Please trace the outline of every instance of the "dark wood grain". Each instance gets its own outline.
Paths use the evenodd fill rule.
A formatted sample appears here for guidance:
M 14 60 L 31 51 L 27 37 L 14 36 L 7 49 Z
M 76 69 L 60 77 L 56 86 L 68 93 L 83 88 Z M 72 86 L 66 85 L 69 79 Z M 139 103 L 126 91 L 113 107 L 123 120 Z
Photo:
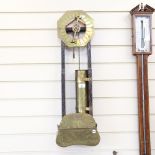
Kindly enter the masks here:
M 145 98 L 144 96 L 145 100 L 145 117 L 146 123 L 145 121 L 146 125 L 146 141 L 147 155 L 151 155 L 151 149 L 150 134 L 150 119 L 149 104 L 149 92 L 148 87 L 149 89 L 148 84 L 148 55 L 144 55 L 144 94 Z
M 148 5 L 143 6 L 143 4 L 139 5 L 141 6 L 138 5 L 131 10 L 130 13 L 132 17 L 131 19 L 132 27 L 132 51 L 133 55 L 136 55 L 137 61 L 137 84 L 138 104 L 138 109 L 139 129 L 139 142 L 140 148 L 139 146 L 140 154 L 141 155 L 151 155 L 151 151 L 150 132 L 150 120 L 149 115 L 150 117 L 149 108 L 149 95 L 148 76 L 148 57 L 151 53 L 152 55 L 152 15 L 155 9 Z M 136 24 L 135 19 L 138 17 L 149 17 L 150 21 L 150 28 L 149 26 L 150 32 L 150 47 L 149 51 L 145 52 L 146 51 L 136 51 Z
M 148 82 L 148 55 L 144 54 L 146 55 L 137 55 L 137 84 L 138 102 L 138 109 L 139 127 L 139 133 L 140 155 L 147 155 L 151 155 L 151 150 L 150 133 L 150 120 L 149 115 L 150 117 L 149 108 L 149 99 Z M 144 98 L 145 112 L 143 109 L 143 90 L 144 92 Z M 143 115 L 145 115 L 145 119 L 144 120 Z M 142 86 L 142 82 L 143 84 L 145 86 Z M 143 78 L 142 75 L 142 71 L 143 73 Z M 142 66 L 143 64 L 143 68 Z M 145 138 L 144 136 L 145 134 Z M 146 151 L 146 154 L 145 153 Z

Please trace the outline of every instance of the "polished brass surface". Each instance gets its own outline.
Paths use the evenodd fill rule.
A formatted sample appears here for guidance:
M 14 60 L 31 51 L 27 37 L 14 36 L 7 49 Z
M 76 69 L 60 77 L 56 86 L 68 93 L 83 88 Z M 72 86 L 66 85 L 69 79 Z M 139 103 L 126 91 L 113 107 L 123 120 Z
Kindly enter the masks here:
M 79 113 L 86 113 L 87 109 L 88 111 L 87 104 L 88 100 L 87 99 L 88 92 L 87 87 L 87 83 L 89 79 L 88 77 L 87 79 L 87 70 L 77 70 L 75 71 L 76 85 L 76 111 Z
M 58 33 L 59 38 L 67 45 L 65 46 L 71 47 L 75 47 L 86 46 L 87 44 L 91 39 L 94 33 L 93 24 L 93 19 L 83 11 L 79 10 L 75 10 L 77 11 L 68 11 L 59 19 L 57 23 Z M 71 35 L 67 32 L 67 28 L 70 28 L 72 35 Z M 83 30 L 84 30 L 83 34 L 81 35 L 79 35 L 82 29 Z

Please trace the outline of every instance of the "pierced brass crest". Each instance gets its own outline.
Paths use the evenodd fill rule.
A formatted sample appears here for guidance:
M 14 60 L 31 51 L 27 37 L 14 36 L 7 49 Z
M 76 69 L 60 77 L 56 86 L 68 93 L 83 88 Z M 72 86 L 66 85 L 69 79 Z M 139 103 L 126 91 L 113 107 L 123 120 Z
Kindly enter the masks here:
M 94 33 L 93 24 L 93 19 L 83 11 L 79 10 L 75 10 L 77 11 L 68 11 L 59 19 L 57 23 L 58 33 L 58 37 L 64 42 L 66 46 L 71 47 L 75 47 L 86 46 L 91 39 Z

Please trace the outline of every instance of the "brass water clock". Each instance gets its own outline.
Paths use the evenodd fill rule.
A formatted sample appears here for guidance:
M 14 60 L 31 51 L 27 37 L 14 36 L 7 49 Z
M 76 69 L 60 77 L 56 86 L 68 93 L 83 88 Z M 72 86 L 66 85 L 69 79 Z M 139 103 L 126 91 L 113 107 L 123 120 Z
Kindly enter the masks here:
M 72 49 L 73 53 L 73 59 L 75 56 L 75 49 L 78 54 L 79 64 L 77 70 L 75 70 L 75 80 L 76 100 L 76 112 L 79 113 L 88 113 L 92 115 L 92 78 L 91 57 L 91 46 L 90 42 L 92 37 L 94 33 L 93 23 L 93 19 L 85 12 L 81 10 L 75 10 L 73 11 L 66 11 L 64 15 L 58 20 L 57 24 L 58 32 L 58 36 L 61 40 L 61 69 L 62 73 L 61 74 L 62 94 L 62 115 L 63 117 L 66 113 L 65 94 L 65 50 L 69 48 Z M 81 53 L 80 49 L 82 48 L 86 48 L 87 50 L 87 69 L 81 68 L 80 53 Z

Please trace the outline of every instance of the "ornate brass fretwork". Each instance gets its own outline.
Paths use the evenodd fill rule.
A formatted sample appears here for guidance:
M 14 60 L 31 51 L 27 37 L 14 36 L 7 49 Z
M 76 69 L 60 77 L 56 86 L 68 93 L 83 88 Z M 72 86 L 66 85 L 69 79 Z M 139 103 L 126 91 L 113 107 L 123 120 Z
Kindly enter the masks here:
M 58 35 L 60 39 L 64 42 L 66 46 L 71 47 L 75 47 L 86 46 L 91 39 L 93 35 L 94 31 L 93 26 L 93 19 L 83 11 L 79 10 L 75 11 L 68 11 L 59 19 L 57 24 L 58 30 Z M 72 32 L 73 34 L 74 35 L 70 35 L 69 32 Z M 83 32 L 83 34 L 79 36 L 79 32 L 80 33 Z

